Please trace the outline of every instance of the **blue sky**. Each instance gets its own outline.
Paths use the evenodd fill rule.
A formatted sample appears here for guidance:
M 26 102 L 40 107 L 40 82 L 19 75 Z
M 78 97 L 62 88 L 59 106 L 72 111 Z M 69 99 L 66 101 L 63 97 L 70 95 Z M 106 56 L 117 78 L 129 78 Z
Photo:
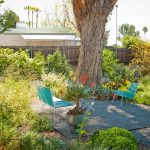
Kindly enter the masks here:
M 118 4 L 117 15 L 117 25 L 119 26 L 122 24 L 127 23 L 135 25 L 136 29 L 140 31 L 142 39 L 143 37 L 143 32 L 142 30 L 143 26 L 147 26 L 149 30 L 146 36 L 146 39 L 150 40 L 150 0 L 118 0 L 117 6 Z M 27 5 L 32 5 L 41 8 L 42 12 L 41 11 L 40 17 L 42 17 L 43 13 L 47 11 L 53 11 L 54 5 L 55 2 L 59 2 L 62 0 L 5 0 L 5 2 L 0 9 L 1 9 L 1 11 L 5 9 L 10 9 L 14 11 L 20 16 L 21 20 L 27 20 L 27 13 L 23 8 Z M 108 22 L 107 25 L 107 29 L 109 29 L 111 30 L 108 43 L 111 44 L 115 44 L 116 30 L 116 17 L 115 19 L 116 14 L 116 10 L 114 7 L 114 10 L 112 12 L 111 18 Z

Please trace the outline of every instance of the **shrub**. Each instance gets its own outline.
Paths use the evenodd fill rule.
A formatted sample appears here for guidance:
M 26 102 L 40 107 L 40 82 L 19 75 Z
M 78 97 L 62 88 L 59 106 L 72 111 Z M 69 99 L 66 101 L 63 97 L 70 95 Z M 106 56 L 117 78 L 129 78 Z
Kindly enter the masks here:
M 51 122 L 51 121 L 47 116 L 43 115 L 38 115 L 34 121 L 31 127 L 31 130 L 34 131 L 38 132 L 49 131 L 53 131 L 53 122 Z
M 31 64 L 33 71 L 33 73 L 38 75 L 37 76 L 40 78 L 41 76 L 45 71 L 45 61 L 46 63 L 45 56 L 40 52 L 35 52 L 34 54 L 33 61 L 32 66 Z
M 113 51 L 106 49 L 104 49 L 103 52 L 103 59 L 102 68 L 104 76 L 105 76 L 105 74 L 109 76 L 110 80 L 109 84 L 108 82 L 107 84 L 109 88 L 117 89 L 120 88 L 120 87 L 126 85 L 123 83 L 127 80 L 132 81 L 130 82 L 134 82 L 137 81 L 138 77 L 137 79 L 135 75 L 137 71 L 137 70 L 130 67 L 124 65 L 118 62 L 118 59 L 115 58 L 115 55 Z
M 117 71 L 120 67 L 120 64 L 118 63 L 118 59 L 115 58 L 115 55 L 113 51 L 108 49 L 103 49 L 103 53 L 102 58 L 103 56 L 102 67 L 103 75 L 108 74 L 110 78 L 114 78 L 112 77 L 116 76 Z
M 45 74 L 42 75 L 42 80 L 45 86 L 51 88 L 54 92 L 57 97 L 62 98 L 64 95 L 67 88 L 67 81 L 65 76 L 64 75 L 50 72 L 51 73 Z
M 48 69 L 47 67 L 48 72 L 52 72 L 61 73 L 67 75 L 68 77 L 71 70 L 70 66 L 69 66 L 67 58 L 61 54 L 62 53 L 58 50 L 56 50 L 52 55 L 48 55 L 47 59 L 48 63 Z
M 22 80 L 17 82 L 13 80 L 11 80 L 7 78 L 6 80 L 2 80 L 2 81 L 0 84 L 1 93 L 0 96 L 0 107 L 1 113 L 0 115 L 2 123 L 1 126 L 1 135 L 0 144 L 2 148 L 11 149 L 17 149 L 19 148 L 15 148 L 19 145 L 19 136 L 21 135 L 19 129 L 21 127 L 25 125 L 29 125 L 30 124 L 30 120 L 33 118 L 34 114 L 34 113 L 31 108 L 30 103 L 32 98 L 31 90 L 32 92 L 31 87 L 28 81 Z
M 0 149 L 18 149 L 19 145 L 19 141 L 20 143 L 18 136 L 19 138 L 20 134 L 17 129 L 16 127 L 12 127 L 11 125 L 6 124 L 6 123 L 4 120 L 3 123 L 0 124 L 1 133 L 0 136 L 1 134 L 0 139 Z
M 130 47 L 130 49 L 134 50 L 133 53 L 133 58 L 130 65 L 131 65 L 138 69 L 142 76 L 146 75 L 150 75 L 150 43 L 148 42 L 146 42 L 142 40 L 139 39 L 137 40 L 133 43 L 132 44 Z
M 61 140 L 57 138 L 47 138 L 40 135 L 36 133 L 32 132 L 28 132 L 28 133 L 23 136 L 22 135 L 21 145 L 21 149 L 26 150 L 40 150 L 38 149 L 43 150 L 59 150 L 59 149 L 63 150 L 67 149 L 67 147 L 65 143 Z
M 15 73 L 16 72 L 22 77 L 30 76 L 32 74 L 36 75 L 38 78 L 44 72 L 45 62 L 44 56 L 39 52 L 35 53 L 35 54 L 34 58 L 30 58 L 30 57 L 27 51 L 19 49 L 19 51 L 13 52 L 13 50 L 11 49 L 0 49 L 0 57 L 3 59 L 0 59 L 0 74 L 4 74 L 3 73 L 5 70 L 10 69 L 11 73 Z
M 30 92 L 31 87 L 27 80 L 26 81 L 22 80 L 17 82 L 12 80 L 7 79 L 7 80 L 4 81 L 0 83 L 0 87 L 1 91 L 0 98 L 1 116 L 3 121 L 7 121 L 7 123 L 12 125 L 19 126 L 20 126 L 27 123 L 32 115 L 32 110 L 30 104 L 32 98 Z
M 6 69 L 12 62 L 11 57 L 13 53 L 13 49 L 5 48 L 7 49 L 0 48 L 0 75 L 5 71 L 3 70 L 7 70 Z
M 141 79 L 142 82 L 141 82 L 138 90 L 135 96 L 135 101 L 138 103 L 142 103 L 150 106 L 150 91 L 149 93 L 150 89 L 150 76 L 146 76 L 142 78 Z
M 136 41 L 140 40 L 140 38 L 135 36 L 125 35 L 127 36 L 124 36 L 121 40 L 123 48 L 124 47 L 128 49 L 129 47 L 130 49 L 130 46 L 134 44 L 135 42 L 136 44 Z
M 116 127 L 112 127 L 114 128 L 111 128 L 107 130 L 101 130 L 97 131 L 92 135 L 90 139 L 89 146 L 92 146 L 90 147 L 94 148 L 98 147 L 102 149 L 102 148 L 105 149 L 105 148 L 110 150 L 114 149 L 123 150 L 136 150 L 138 149 L 137 145 L 137 141 L 135 137 L 132 134 L 132 133 L 124 129 Z

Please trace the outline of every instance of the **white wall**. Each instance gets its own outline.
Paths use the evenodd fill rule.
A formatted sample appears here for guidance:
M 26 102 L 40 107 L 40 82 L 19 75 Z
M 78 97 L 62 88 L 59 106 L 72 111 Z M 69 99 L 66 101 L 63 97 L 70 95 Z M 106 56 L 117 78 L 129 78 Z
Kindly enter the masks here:
M 32 46 L 76 46 L 76 45 L 75 41 L 44 41 L 40 40 L 36 41 L 30 40 L 32 41 L 27 41 L 24 39 L 19 35 L 8 35 L 0 34 L 0 46 L 29 46 L 27 45 Z

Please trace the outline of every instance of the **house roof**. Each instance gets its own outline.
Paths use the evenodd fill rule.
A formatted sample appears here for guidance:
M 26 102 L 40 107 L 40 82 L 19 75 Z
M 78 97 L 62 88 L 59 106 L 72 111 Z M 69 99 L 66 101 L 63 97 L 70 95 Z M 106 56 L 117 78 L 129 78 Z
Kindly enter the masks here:
M 72 32 L 69 28 L 61 27 L 52 27 L 48 28 L 13 28 L 9 29 L 2 34 L 8 34 L 19 35 L 17 34 L 22 35 L 65 35 L 63 34 L 68 35 L 74 35 L 76 34 Z

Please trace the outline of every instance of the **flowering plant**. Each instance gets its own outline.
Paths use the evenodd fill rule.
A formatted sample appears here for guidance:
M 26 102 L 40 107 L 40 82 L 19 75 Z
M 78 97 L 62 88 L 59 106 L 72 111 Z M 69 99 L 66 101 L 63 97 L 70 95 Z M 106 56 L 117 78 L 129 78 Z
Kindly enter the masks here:
M 83 99 L 89 98 L 91 96 L 90 89 L 88 86 L 84 85 L 86 83 L 87 79 L 87 77 L 86 76 L 82 76 L 80 79 L 80 81 L 74 83 L 70 82 L 68 82 L 67 90 L 64 98 L 65 100 L 74 101 L 76 105 L 73 109 L 68 112 L 68 113 L 73 114 L 82 114 L 84 113 L 84 109 L 82 109 L 82 107 L 80 105 L 80 101 L 81 97 Z

